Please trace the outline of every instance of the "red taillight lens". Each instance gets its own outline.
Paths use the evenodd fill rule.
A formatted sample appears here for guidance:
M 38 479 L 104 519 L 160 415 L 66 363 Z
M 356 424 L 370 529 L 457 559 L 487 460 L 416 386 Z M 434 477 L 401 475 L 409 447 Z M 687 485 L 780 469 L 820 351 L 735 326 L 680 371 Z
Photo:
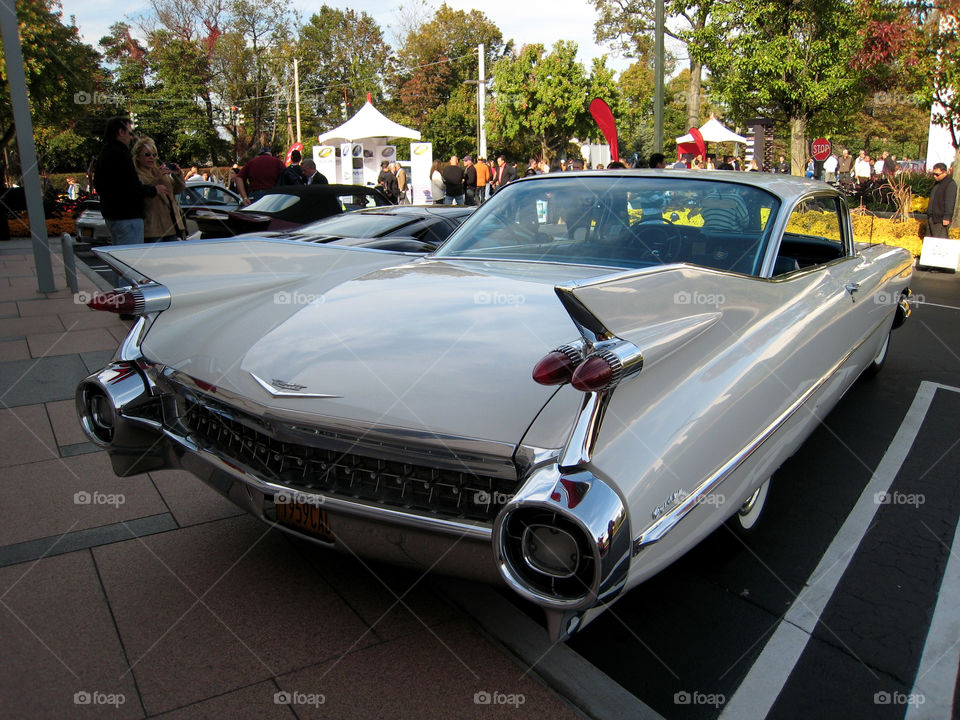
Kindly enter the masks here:
M 614 369 L 607 357 L 594 355 L 577 367 L 571 378 L 571 384 L 578 390 L 586 392 L 599 391 L 609 386 L 614 379 Z
M 555 350 L 543 357 L 536 365 L 532 374 L 533 379 L 538 383 L 544 385 L 557 385 L 569 382 L 576 368 L 576 359 L 561 350 Z
M 91 309 L 127 314 L 134 314 L 137 303 L 137 298 L 132 292 L 128 291 L 121 292 L 115 291 L 109 291 L 107 292 L 94 294 L 92 298 L 87 304 Z

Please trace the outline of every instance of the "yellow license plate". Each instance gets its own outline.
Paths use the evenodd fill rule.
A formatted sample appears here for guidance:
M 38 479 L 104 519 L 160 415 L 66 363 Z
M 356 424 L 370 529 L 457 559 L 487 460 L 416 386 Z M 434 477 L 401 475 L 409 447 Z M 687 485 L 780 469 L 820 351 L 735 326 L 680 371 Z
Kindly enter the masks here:
M 317 504 L 293 500 L 285 502 L 279 502 L 275 504 L 278 523 L 330 542 L 334 542 L 334 536 L 330 529 L 325 510 Z

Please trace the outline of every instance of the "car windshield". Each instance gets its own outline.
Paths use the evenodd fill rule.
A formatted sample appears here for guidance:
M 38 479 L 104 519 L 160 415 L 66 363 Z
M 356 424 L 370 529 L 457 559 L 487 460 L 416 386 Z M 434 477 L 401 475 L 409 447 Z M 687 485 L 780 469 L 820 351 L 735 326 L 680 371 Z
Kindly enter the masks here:
M 436 253 L 438 257 L 477 258 L 536 261 L 629 268 L 681 262 L 753 275 L 758 274 L 767 240 L 780 204 L 776 197 L 756 187 L 732 182 L 664 175 L 650 176 L 628 176 L 600 173 L 568 177 L 550 176 L 509 185 L 490 202 L 479 208 L 451 241 Z
M 325 218 L 296 229 L 296 234 L 316 234 L 333 235 L 343 237 L 377 237 L 391 232 L 408 224 L 415 219 L 408 216 L 402 216 L 374 213 L 362 213 L 350 212 Z
M 241 210 L 246 212 L 275 213 L 288 208 L 299 202 L 301 198 L 297 196 L 280 193 L 273 193 L 265 195 Z

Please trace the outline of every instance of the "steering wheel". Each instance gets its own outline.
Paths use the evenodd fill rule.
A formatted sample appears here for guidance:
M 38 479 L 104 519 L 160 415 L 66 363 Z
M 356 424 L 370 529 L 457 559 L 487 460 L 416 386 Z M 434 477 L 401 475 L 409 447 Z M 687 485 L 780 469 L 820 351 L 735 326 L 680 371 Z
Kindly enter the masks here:
M 652 220 L 638 223 L 632 227 L 634 243 L 645 251 L 645 257 L 661 263 L 666 264 L 676 261 L 680 256 L 682 245 L 682 232 L 670 219 L 659 217 Z

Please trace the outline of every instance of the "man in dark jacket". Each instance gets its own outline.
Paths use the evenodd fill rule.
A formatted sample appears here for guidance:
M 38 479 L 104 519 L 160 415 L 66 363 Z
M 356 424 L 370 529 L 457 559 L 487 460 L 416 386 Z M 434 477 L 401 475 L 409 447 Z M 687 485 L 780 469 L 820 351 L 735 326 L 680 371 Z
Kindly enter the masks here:
M 469 155 L 464 157 L 464 203 L 468 206 L 473 206 L 477 205 L 477 170 L 473 163 L 472 156 Z
M 444 204 L 453 205 L 451 204 L 464 205 L 464 173 L 459 163 L 457 156 L 451 156 L 449 163 L 443 167 L 441 174 L 445 187 L 445 191 Z
M 301 185 L 305 184 L 305 178 L 301 167 L 302 155 L 299 150 L 295 149 L 291 151 L 291 164 L 284 169 L 277 182 L 277 186 L 297 185 Z
M 946 164 L 937 162 L 933 167 L 933 174 L 936 181 L 930 193 L 927 216 L 927 235 L 931 237 L 949 238 L 949 230 L 957 198 L 958 190 L 956 183 L 948 174 Z
M 168 188 L 163 184 L 145 185 L 141 182 L 135 168 L 129 146 L 133 136 L 129 118 L 115 117 L 108 120 L 104 135 L 104 145 L 96 161 L 94 176 L 94 186 L 100 198 L 100 208 L 114 245 L 143 243 L 144 223 L 143 198 L 154 197 L 158 194 L 168 194 Z

